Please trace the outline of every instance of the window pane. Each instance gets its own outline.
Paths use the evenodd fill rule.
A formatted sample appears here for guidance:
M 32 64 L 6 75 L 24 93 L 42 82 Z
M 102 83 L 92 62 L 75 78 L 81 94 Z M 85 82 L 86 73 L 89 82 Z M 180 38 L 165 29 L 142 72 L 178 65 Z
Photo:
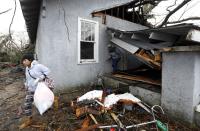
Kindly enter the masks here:
M 85 21 L 81 21 L 81 40 L 84 41 L 95 41 L 95 34 L 94 36 L 95 32 L 95 24 L 93 23 L 87 22 Z
M 91 32 L 90 23 L 85 23 L 85 30 L 86 28 L 85 32 L 86 34 L 85 39 L 87 41 L 91 41 Z
M 92 36 L 91 40 L 94 41 L 95 41 L 95 24 L 92 24 L 91 27 L 91 38 Z
M 86 35 L 86 26 L 87 26 L 85 22 L 83 21 L 81 21 L 81 40 L 85 41 Z
M 92 42 L 82 42 L 81 40 L 81 59 L 94 59 L 94 43 Z

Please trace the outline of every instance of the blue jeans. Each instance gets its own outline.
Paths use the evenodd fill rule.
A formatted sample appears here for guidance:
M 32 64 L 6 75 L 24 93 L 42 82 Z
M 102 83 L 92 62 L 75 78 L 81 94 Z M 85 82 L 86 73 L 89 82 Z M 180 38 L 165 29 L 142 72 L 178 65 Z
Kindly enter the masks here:
M 117 66 L 119 61 L 121 60 L 119 59 L 112 59 L 112 64 L 113 72 L 114 72 L 118 70 Z

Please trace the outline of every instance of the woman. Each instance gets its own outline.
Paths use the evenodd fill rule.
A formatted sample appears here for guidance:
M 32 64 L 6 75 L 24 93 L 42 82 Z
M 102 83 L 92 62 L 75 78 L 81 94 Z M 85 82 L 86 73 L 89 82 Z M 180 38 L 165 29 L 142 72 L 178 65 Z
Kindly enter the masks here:
M 47 67 L 43 65 L 38 63 L 34 58 L 33 54 L 27 54 L 23 56 L 22 61 L 23 65 L 26 67 L 25 72 L 26 79 L 25 86 L 26 90 L 27 90 L 25 99 L 24 108 L 24 112 L 26 116 L 25 120 L 24 121 L 20 126 L 19 128 L 21 129 L 24 128 L 32 123 L 32 106 L 34 93 L 36 89 L 38 82 L 42 81 L 47 77 L 49 76 L 50 72 L 50 71 Z

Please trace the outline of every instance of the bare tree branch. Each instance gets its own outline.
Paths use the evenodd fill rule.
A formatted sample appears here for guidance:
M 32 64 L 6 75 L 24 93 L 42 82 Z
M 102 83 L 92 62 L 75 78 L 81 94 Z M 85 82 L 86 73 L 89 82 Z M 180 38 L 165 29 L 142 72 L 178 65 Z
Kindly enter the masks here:
M 169 22 L 165 23 L 167 24 L 174 24 L 186 21 L 193 20 L 200 20 L 200 17 L 188 17 L 190 18 L 186 18 L 181 20 Z
M 169 12 L 171 11 L 168 9 L 176 5 L 177 0 L 175 0 L 174 4 L 169 6 L 169 8 L 168 6 L 166 10 Z
M 15 2 L 15 6 L 13 14 L 9 27 L 9 35 L 12 40 L 11 31 L 11 26 L 13 22 L 15 16 L 17 4 L 16 5 L 16 0 L 13 2 Z
M 186 7 L 182 14 L 181 15 L 178 20 L 180 20 L 186 12 L 187 10 L 187 6 L 188 8 L 189 3 L 187 3 Z
M 11 7 L 10 9 L 6 10 L 7 11 L 0 12 L 0 15 L 6 13 L 12 9 Z
M 169 12 L 163 21 L 158 27 L 161 27 L 166 24 L 171 15 L 172 15 L 186 4 L 192 0 L 185 0 L 180 4 L 173 10 Z

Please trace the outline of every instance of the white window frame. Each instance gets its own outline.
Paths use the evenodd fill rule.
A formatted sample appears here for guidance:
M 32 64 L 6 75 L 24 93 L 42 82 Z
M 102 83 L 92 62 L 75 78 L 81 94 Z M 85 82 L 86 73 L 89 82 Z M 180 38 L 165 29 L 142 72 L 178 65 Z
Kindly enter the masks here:
M 99 61 L 99 23 L 96 21 L 85 19 L 78 17 L 78 64 L 85 64 L 94 63 L 98 63 Z M 94 49 L 94 59 L 81 59 L 81 42 L 80 44 L 81 40 L 81 21 L 85 21 L 87 22 L 94 23 L 95 25 L 95 34 Z

